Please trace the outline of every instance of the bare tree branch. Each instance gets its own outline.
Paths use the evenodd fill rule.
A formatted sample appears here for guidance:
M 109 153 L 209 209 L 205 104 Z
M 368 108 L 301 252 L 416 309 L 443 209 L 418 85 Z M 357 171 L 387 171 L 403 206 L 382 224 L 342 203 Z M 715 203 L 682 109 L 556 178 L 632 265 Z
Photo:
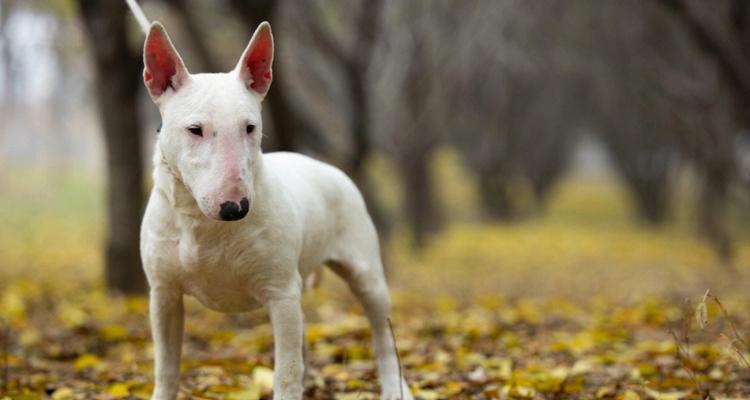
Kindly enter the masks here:
M 314 16 L 306 18 L 309 22 L 304 25 L 310 35 L 309 40 L 315 43 L 316 46 L 327 54 L 331 58 L 344 65 L 350 65 L 354 63 L 354 58 L 352 52 L 348 49 L 337 39 L 333 33 L 325 29 L 319 21 L 321 20 L 319 11 L 313 1 L 305 2 L 307 8 L 306 13 Z M 378 0 L 373 3 L 379 3 Z
M 203 30 L 192 10 L 186 0 L 166 0 L 169 5 L 180 17 L 181 22 L 184 24 L 184 29 L 195 49 L 201 67 L 204 72 L 218 72 L 219 67 L 214 56 L 209 49 L 205 39 L 206 35 L 203 34 Z
M 750 104 L 750 62 L 743 56 L 743 52 L 734 44 L 721 37 L 701 22 L 700 18 L 694 14 L 687 3 L 683 0 L 655 0 L 677 18 L 696 42 L 702 51 L 716 60 L 723 74 L 727 77 L 731 84 L 739 89 L 737 93 L 744 100 L 745 104 Z M 741 27 L 743 23 L 737 19 L 736 24 Z

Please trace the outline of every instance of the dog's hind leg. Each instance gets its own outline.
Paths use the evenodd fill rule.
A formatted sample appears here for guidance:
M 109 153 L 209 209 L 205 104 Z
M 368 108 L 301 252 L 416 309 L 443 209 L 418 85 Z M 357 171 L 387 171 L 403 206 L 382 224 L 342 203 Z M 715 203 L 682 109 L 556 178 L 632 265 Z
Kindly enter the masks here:
M 362 305 L 372 329 L 372 340 L 381 386 L 381 400 L 411 400 L 412 396 L 406 382 L 402 377 L 396 348 L 388 319 L 391 308 L 390 296 L 383 272 L 382 263 L 379 256 L 361 259 L 353 257 L 345 257 L 330 261 L 326 264 L 347 282 L 350 288 Z

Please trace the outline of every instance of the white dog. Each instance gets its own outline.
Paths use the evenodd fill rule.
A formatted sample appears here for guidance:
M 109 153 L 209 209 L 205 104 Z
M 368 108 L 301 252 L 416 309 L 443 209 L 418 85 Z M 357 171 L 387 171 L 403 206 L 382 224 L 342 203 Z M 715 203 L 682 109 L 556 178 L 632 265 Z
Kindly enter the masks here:
M 400 373 L 396 350 L 389 327 L 390 299 L 382 268 L 377 234 L 361 196 L 352 181 L 336 168 L 295 153 L 261 153 L 262 124 L 261 103 L 271 84 L 274 47 L 270 25 L 264 21 L 257 29 L 234 70 L 228 73 L 190 74 L 160 23 L 149 24 L 134 1 L 127 1 L 147 35 L 144 48 L 144 82 L 161 115 L 163 124 L 155 147 L 153 179 L 154 185 L 142 223 L 141 240 L 142 261 L 150 286 L 150 311 L 155 351 L 155 380 L 154 399 L 175 399 L 178 391 L 183 323 L 183 293 L 193 296 L 209 308 L 225 312 L 241 312 L 265 305 L 270 313 L 275 345 L 274 399 L 301 399 L 303 391 L 303 318 L 300 302 L 304 279 L 326 264 L 345 280 L 362 304 L 373 331 L 372 335 L 383 399 L 412 399 L 408 388 Z

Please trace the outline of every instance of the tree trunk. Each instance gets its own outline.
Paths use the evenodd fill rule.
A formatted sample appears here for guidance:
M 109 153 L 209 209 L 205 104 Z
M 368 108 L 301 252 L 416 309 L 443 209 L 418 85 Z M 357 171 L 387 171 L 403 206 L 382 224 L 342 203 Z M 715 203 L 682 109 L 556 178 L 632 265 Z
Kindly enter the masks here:
M 268 94 L 266 100 L 270 107 L 270 112 L 273 129 L 269 144 L 263 147 L 269 151 L 293 151 L 298 150 L 299 146 L 296 135 L 299 128 L 296 119 L 296 115 L 292 109 L 287 98 L 284 95 L 283 84 L 283 73 L 278 66 L 274 70 L 274 80 L 275 90 L 271 89 Z
M 730 233 L 726 224 L 725 216 L 728 188 L 728 177 L 723 169 L 718 171 L 709 171 L 705 173 L 699 208 L 699 214 L 700 228 L 711 244 L 717 252 L 720 260 L 725 266 L 730 266 L 734 254 L 734 250 Z
M 301 126 L 300 117 L 295 113 L 289 100 L 283 93 L 287 93 L 284 89 L 285 84 L 284 71 L 281 57 L 275 57 L 273 71 L 274 77 L 272 87 L 266 96 L 265 101 L 268 105 L 272 124 L 272 133 L 263 147 L 267 151 L 292 151 L 297 150 L 299 146 L 296 135 Z M 229 0 L 230 4 L 244 22 L 250 25 L 248 29 L 253 29 L 264 21 L 271 21 L 273 26 L 274 13 L 278 4 L 277 0 L 258 0 L 254 1 L 242 0 Z M 280 42 L 281 31 L 277 29 L 274 34 L 276 43 Z
M 402 183 L 404 190 L 404 211 L 408 222 L 411 228 L 413 244 L 415 248 L 425 248 L 431 238 L 439 231 L 442 225 L 442 221 L 437 202 L 432 174 L 430 168 L 430 160 L 433 153 L 432 149 L 423 149 L 426 151 L 417 151 L 401 153 L 398 157 L 399 169 L 402 175 Z
M 4 82 L 3 88 L 2 99 L 0 102 L 0 112 L 6 115 L 14 115 L 14 111 L 16 100 L 12 82 L 14 82 L 14 56 L 9 38 L 8 26 L 7 21 L 12 9 L 11 2 L 0 2 L 0 62 L 2 66 L 2 78 Z M 0 191 L 6 191 L 5 184 L 9 164 L 6 164 L 6 158 L 2 151 L 0 151 Z M 0 130 L 0 143 L 2 143 L 4 137 L 9 130 L 6 125 L 5 129 Z M 4 121 L 7 125 L 10 121 Z
M 405 123 L 412 126 L 405 130 L 405 135 L 398 134 L 394 139 L 396 157 L 402 179 L 406 217 L 410 223 L 413 237 L 413 245 L 418 248 L 425 247 L 431 237 L 439 231 L 442 226 L 442 217 L 438 201 L 435 197 L 433 177 L 430 162 L 435 150 L 440 142 L 440 137 L 432 119 L 427 117 L 430 98 L 434 93 L 434 77 L 430 72 L 424 40 L 415 42 L 404 91 L 408 119 Z
M 351 131 L 354 141 L 354 150 L 345 167 L 346 172 L 353 180 L 363 195 L 369 213 L 377 229 L 382 249 L 386 246 L 389 240 L 392 227 L 383 209 L 375 195 L 375 188 L 365 169 L 367 161 L 372 153 L 370 140 L 371 136 L 371 125 L 369 109 L 369 95 L 365 89 L 366 83 L 361 73 L 350 73 L 350 81 L 349 85 L 353 109 L 352 114 Z M 392 275 L 389 264 L 384 261 L 384 267 L 388 276 Z M 383 254 L 385 259 L 385 253 L 381 251 Z
M 637 204 L 640 218 L 644 221 L 652 225 L 659 225 L 665 222 L 668 216 L 669 185 L 669 181 L 666 176 L 659 175 L 648 179 L 643 178 L 639 179 L 635 178 L 630 179 L 630 190 Z
M 501 174 L 481 174 L 479 177 L 479 190 L 485 215 L 492 220 L 508 221 L 513 219 L 517 214 L 512 201 L 512 197 L 510 191 L 509 179 Z
M 354 144 L 354 150 L 348 163 L 350 167 L 349 174 L 360 189 L 366 202 L 370 214 L 378 230 L 381 242 L 386 244 L 390 235 L 391 227 L 382 208 L 374 195 L 374 188 L 368 177 L 365 169 L 367 161 L 372 153 L 371 139 L 373 135 L 370 108 L 369 78 L 368 74 L 374 53 L 377 37 L 379 33 L 383 4 L 383 0 L 368 0 L 362 6 L 358 19 L 357 44 L 353 55 L 344 64 L 352 107 L 351 132 Z
M 311 2 L 303 12 L 306 16 L 309 33 L 307 39 L 311 45 L 325 53 L 327 57 L 340 65 L 351 106 L 351 113 L 349 123 L 349 134 L 352 139 L 353 150 L 348 156 L 337 163 L 357 185 L 363 195 L 369 212 L 379 233 L 381 245 L 386 244 L 390 235 L 391 227 L 385 213 L 374 195 L 373 184 L 367 175 L 366 166 L 372 151 L 372 125 L 370 107 L 369 78 L 368 74 L 375 48 L 376 40 L 379 34 L 379 27 L 382 16 L 383 0 L 368 0 L 362 4 L 355 26 L 355 45 L 350 48 L 346 46 L 331 32 L 325 29 L 320 22 L 319 10 Z M 332 158 L 340 159 L 336 155 L 326 154 Z M 386 262 L 386 275 L 390 275 Z
M 96 78 L 96 89 L 107 157 L 107 199 L 108 221 L 105 264 L 105 276 L 108 289 L 124 293 L 143 293 L 147 284 L 141 267 L 139 251 L 139 235 L 144 196 L 140 117 L 137 111 L 137 94 L 140 87 L 141 65 L 139 58 L 128 46 L 127 36 L 126 9 L 124 2 L 106 2 L 94 0 L 80 0 L 79 7 L 93 55 Z

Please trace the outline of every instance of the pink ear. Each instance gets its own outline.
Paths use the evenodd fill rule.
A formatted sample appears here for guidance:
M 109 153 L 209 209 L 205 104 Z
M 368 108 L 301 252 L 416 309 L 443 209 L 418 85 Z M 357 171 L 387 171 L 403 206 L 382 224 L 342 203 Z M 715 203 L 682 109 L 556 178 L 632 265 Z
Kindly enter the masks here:
M 154 22 L 151 27 L 145 42 L 144 49 L 144 82 L 152 97 L 156 99 L 169 88 L 176 90 L 187 78 L 189 74 L 182 60 L 177 52 L 174 48 L 166 32 L 160 23 Z
M 269 90 L 272 79 L 272 65 L 274 53 L 274 48 L 273 37 L 269 22 L 262 22 L 256 30 L 248 46 L 244 52 L 236 68 L 240 77 L 250 90 L 251 89 L 263 97 Z

